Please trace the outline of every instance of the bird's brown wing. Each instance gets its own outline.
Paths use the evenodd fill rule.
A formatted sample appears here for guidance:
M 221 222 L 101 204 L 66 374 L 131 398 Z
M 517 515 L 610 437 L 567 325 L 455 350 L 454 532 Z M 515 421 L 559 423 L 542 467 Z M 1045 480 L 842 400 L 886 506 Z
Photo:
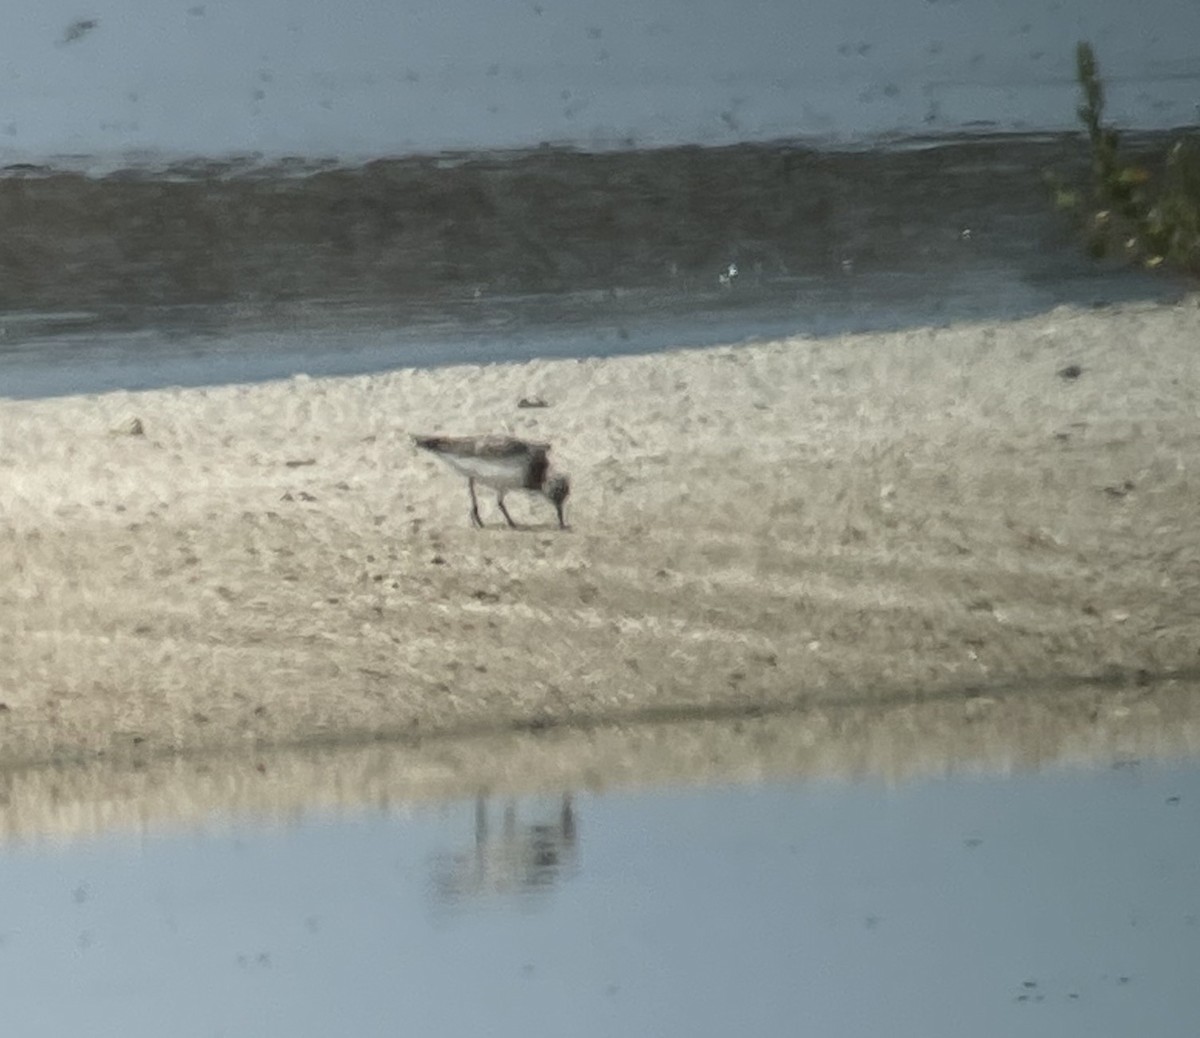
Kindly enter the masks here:
M 440 454 L 463 457 L 496 458 L 507 458 L 532 455 L 544 455 L 551 449 L 548 443 L 533 443 L 509 436 L 490 435 L 457 437 L 445 436 L 415 436 L 414 441 L 417 447 Z

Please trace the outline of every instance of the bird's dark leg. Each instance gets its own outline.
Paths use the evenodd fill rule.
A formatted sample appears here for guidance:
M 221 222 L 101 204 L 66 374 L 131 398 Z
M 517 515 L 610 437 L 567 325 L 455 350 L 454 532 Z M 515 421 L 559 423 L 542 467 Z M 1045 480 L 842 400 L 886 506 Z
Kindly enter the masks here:
M 477 528 L 482 528 L 483 524 L 479 513 L 478 504 L 475 492 L 474 479 L 469 477 L 468 483 L 472 506 L 471 511 L 471 518 L 473 526 Z
M 504 503 L 504 496 L 502 492 L 498 496 L 498 505 L 506 520 L 510 528 L 516 528 L 517 525 L 510 516 Z

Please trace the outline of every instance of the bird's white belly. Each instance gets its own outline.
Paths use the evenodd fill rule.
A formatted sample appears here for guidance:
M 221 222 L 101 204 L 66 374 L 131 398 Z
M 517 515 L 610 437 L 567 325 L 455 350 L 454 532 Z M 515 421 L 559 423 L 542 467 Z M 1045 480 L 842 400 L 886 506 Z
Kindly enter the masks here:
M 462 457 L 447 457 L 447 461 L 462 474 L 488 486 L 501 491 L 524 487 L 526 466 L 523 458 L 505 459 Z

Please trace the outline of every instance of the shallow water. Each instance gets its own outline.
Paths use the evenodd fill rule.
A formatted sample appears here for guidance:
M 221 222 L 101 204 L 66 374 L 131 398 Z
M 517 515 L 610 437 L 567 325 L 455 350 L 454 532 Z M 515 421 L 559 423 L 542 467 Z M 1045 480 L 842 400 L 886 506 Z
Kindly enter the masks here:
M 822 781 L 445 804 L 408 813 L 384 811 L 312 817 L 263 826 L 243 817 L 187 834 L 97 838 L 67 846 L 10 846 L 0 853 L 0 994 L 12 1033 L 145 1035 L 512 1034 L 529 1033 L 702 1035 L 816 1033 L 912 1035 L 1193 1035 L 1200 1009 L 1200 764 L 1126 761 L 1109 768 L 1047 770 L 1005 778 L 963 774 L 901 783 Z
M 1178 284 L 1137 272 L 1069 273 L 1039 285 L 1001 269 L 946 275 L 878 275 L 843 279 L 781 281 L 732 293 L 653 294 L 599 301 L 594 293 L 443 307 L 433 313 L 359 312 L 349 325 L 333 320 L 317 326 L 281 317 L 273 327 L 203 328 L 211 314 L 159 315 L 168 322 L 187 319 L 193 326 L 75 332 L 65 329 L 35 340 L 0 346 L 0 397 L 29 398 L 84 393 L 257 382 L 301 375 L 315 377 L 359 375 L 410 367 L 521 362 L 539 358 L 606 357 L 804 336 L 817 337 L 946 324 L 955 321 L 1026 317 L 1062 304 L 1100 305 L 1143 300 L 1169 301 L 1180 295 Z

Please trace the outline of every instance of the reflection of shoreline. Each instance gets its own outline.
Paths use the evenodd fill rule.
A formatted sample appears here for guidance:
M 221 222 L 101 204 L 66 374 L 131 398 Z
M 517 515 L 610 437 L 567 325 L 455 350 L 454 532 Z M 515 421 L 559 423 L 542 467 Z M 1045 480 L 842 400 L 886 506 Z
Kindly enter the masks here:
M 0 841 L 13 842 L 86 838 L 110 831 L 147 832 L 222 825 L 231 818 L 257 818 L 274 825 L 309 815 L 380 809 L 402 812 L 438 800 L 472 797 L 483 787 L 496 796 L 715 783 L 750 783 L 782 779 L 912 781 L 949 773 L 1012 773 L 1061 766 L 1103 766 L 1132 760 L 1181 758 L 1200 754 L 1200 685 L 1167 682 L 1157 685 L 1121 689 L 1087 686 L 1052 694 L 981 695 L 892 704 L 827 705 L 803 711 L 732 720 L 648 724 L 329 748 L 183 758 L 26 769 L 0 773 Z

